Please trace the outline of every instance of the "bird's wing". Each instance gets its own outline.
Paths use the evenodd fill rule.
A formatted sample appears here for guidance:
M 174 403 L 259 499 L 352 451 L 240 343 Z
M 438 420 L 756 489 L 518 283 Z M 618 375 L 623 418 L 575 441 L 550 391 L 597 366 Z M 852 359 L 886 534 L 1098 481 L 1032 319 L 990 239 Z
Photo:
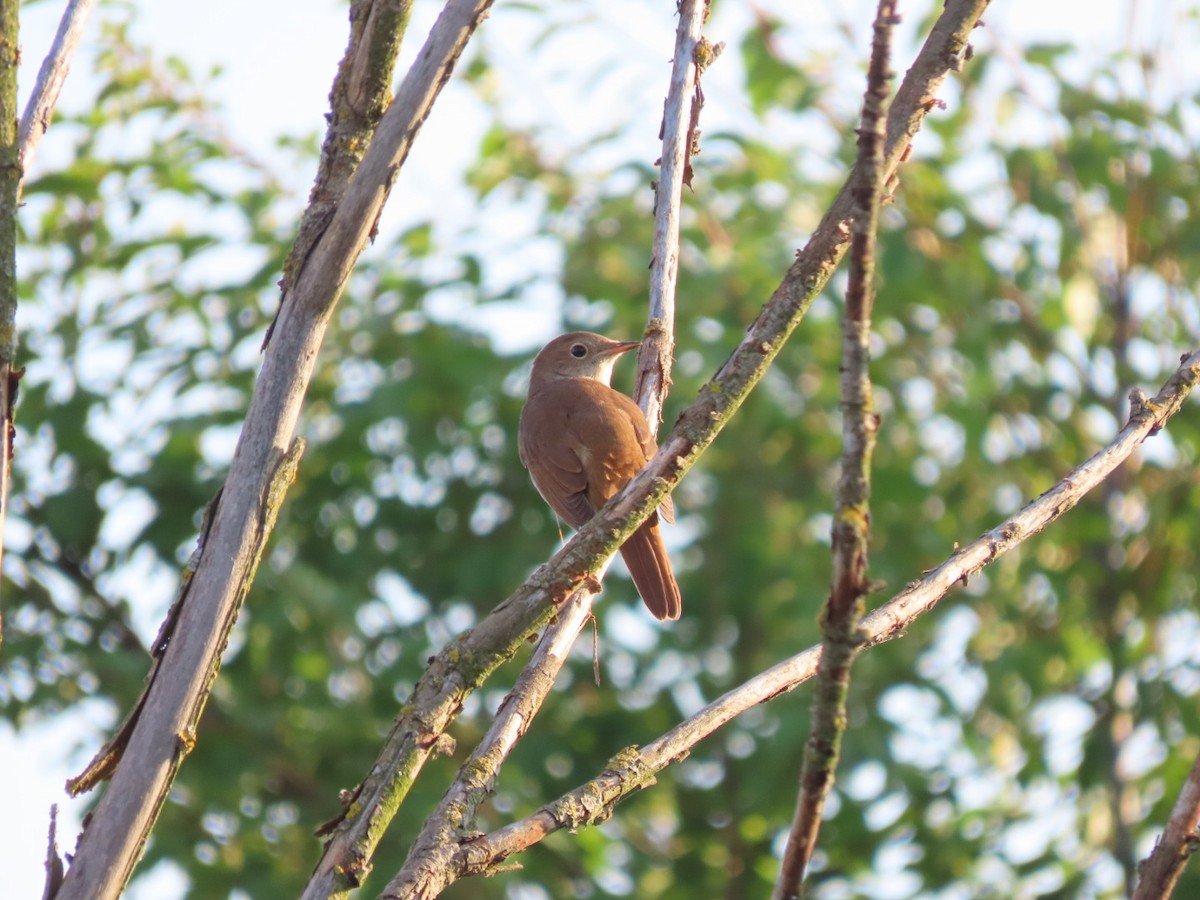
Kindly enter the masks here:
M 588 482 L 576 440 L 570 439 L 563 410 L 570 397 L 540 396 L 528 403 L 522 413 L 519 434 L 519 455 L 539 492 L 560 518 L 573 528 L 580 528 L 595 513 L 587 497 Z
M 644 414 L 638 405 L 630 398 L 620 392 L 614 391 L 617 396 L 621 398 L 620 403 L 622 409 L 630 421 L 644 458 L 633 473 L 626 478 L 632 478 L 658 450 L 657 445 Z M 658 513 L 664 521 L 670 524 L 674 524 L 674 510 L 672 498 L 668 495 L 660 504 L 658 508 Z
M 581 431 L 587 424 L 596 429 L 621 435 L 625 439 L 612 441 L 613 452 L 603 463 L 604 484 L 589 483 L 589 495 L 598 509 L 640 471 L 658 449 L 641 408 L 628 396 L 605 385 L 592 381 L 580 386 L 585 390 L 594 393 L 603 393 L 608 402 L 600 404 L 589 404 L 588 409 L 605 410 L 605 417 L 602 422 L 590 423 L 580 422 Z M 659 505 L 658 512 L 667 523 L 675 523 L 672 499 L 668 497 Z M 588 465 L 595 472 L 597 466 Z

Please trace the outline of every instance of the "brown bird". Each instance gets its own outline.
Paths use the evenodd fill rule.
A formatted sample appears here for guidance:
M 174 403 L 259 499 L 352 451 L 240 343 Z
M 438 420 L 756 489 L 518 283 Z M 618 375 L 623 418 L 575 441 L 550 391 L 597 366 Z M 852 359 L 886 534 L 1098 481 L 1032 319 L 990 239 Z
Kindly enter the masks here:
M 559 517 L 577 530 L 644 467 L 657 448 L 642 410 L 630 398 L 610 387 L 611 373 L 618 356 L 639 346 L 641 342 L 619 342 L 588 332 L 574 332 L 556 338 L 544 347 L 533 363 L 527 401 L 520 416 L 519 455 L 539 492 Z M 640 528 L 627 539 L 620 552 L 647 607 L 657 619 L 679 619 L 682 599 L 661 536 L 659 517 L 673 524 L 673 505 L 669 496 Z

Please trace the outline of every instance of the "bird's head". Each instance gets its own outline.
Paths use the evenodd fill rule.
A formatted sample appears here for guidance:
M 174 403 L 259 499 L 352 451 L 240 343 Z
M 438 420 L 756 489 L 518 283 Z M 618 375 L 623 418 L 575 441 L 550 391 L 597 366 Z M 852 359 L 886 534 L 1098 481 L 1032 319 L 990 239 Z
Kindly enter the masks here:
M 576 378 L 592 379 L 609 386 L 614 365 L 619 356 L 639 346 L 641 342 L 619 342 L 591 332 L 576 332 L 566 334 L 554 339 L 543 348 L 535 359 L 531 375 L 531 387 L 549 381 Z

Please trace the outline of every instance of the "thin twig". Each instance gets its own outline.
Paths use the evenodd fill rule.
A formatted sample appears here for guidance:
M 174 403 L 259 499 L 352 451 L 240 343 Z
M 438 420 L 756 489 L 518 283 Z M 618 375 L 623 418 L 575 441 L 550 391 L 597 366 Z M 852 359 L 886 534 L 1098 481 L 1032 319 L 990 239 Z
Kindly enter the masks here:
M 229 630 L 253 579 L 256 564 L 295 464 L 292 441 L 301 405 L 329 319 L 355 262 L 372 233 L 380 210 L 425 118 L 491 0 L 450 0 L 383 118 L 334 215 L 306 257 L 283 303 L 213 520 L 162 662 L 162 676 L 151 685 L 119 766 L 86 827 L 59 895 L 62 900 L 116 897 L 127 882 L 182 761 L 195 742 L 194 726 L 214 683 Z
M 460 876 L 490 872 L 504 860 L 563 828 L 575 829 L 607 819 L 618 802 L 650 784 L 669 764 L 685 759 L 700 742 L 745 711 L 791 691 L 815 675 L 823 649 L 819 644 L 779 663 L 733 689 L 643 748 L 631 748 L 616 755 L 604 772 L 535 813 L 461 847 L 452 863 Z M 1181 365 L 1152 401 L 1137 393 L 1129 421 L 1112 442 L 1024 508 L 954 554 L 862 620 L 864 644 L 873 647 L 901 636 L 915 619 L 932 609 L 951 589 L 1041 531 L 1071 509 L 1121 465 L 1145 439 L 1161 429 L 1200 382 L 1200 350 L 1183 357 Z
M 856 209 L 851 229 L 849 276 L 844 317 L 841 392 L 843 448 L 832 537 L 833 572 L 831 590 L 822 621 L 823 649 L 817 683 L 814 689 L 809 740 L 806 744 L 794 816 L 773 894 L 774 900 L 793 900 L 800 897 L 803 879 L 817 839 L 826 798 L 833 784 L 845 725 L 851 665 L 863 646 L 860 628 L 864 598 L 870 591 L 867 570 L 869 543 L 871 464 L 878 426 L 869 371 L 869 347 L 874 296 L 875 248 L 881 197 L 884 187 L 883 149 L 889 88 L 892 34 L 898 20 L 894 0 L 880 0 L 874 26 L 874 37 L 858 137 L 857 159 L 850 186 Z
M 1138 866 L 1139 880 L 1131 900 L 1158 900 L 1170 897 L 1189 857 L 1200 844 L 1200 756 L 1198 756 L 1179 793 L 1162 834 L 1149 857 Z
M 707 0 L 684 0 L 679 5 L 675 49 L 668 94 L 665 104 L 661 138 L 660 176 L 655 189 L 655 224 L 651 256 L 648 324 L 639 357 L 634 398 L 642 408 L 655 435 L 662 418 L 663 403 L 669 385 L 674 346 L 674 327 L 679 261 L 679 239 L 682 192 L 691 147 L 698 138 L 694 125 L 699 111 L 699 67 L 695 58 L 703 22 L 707 15 Z
M 58 808 L 57 804 L 51 804 L 47 837 L 47 847 L 44 865 L 46 872 L 43 894 L 43 900 L 54 900 L 58 890 L 62 882 L 64 873 L 62 860 L 59 855 L 57 843 L 57 824 Z
M 52 45 L 39 71 L 38 77 L 21 119 L 19 130 L 20 159 L 22 178 L 29 168 L 42 138 L 48 129 L 52 115 L 86 24 L 96 0 L 69 0 L 62 17 Z
M 650 514 L 718 434 L 763 375 L 838 264 L 845 248 L 845 227 L 851 215 L 847 189 L 843 188 L 821 225 L 725 364 L 687 409 L 646 468 L 621 491 L 551 559 L 477 625 L 448 644 L 431 659 L 363 782 L 347 798 L 346 809 L 321 831 L 331 835 L 316 874 L 323 880 L 306 898 L 327 897 L 336 889 L 346 890 L 360 883 L 367 861 L 360 848 L 377 844 L 431 752 L 470 694 L 548 622 L 555 607 L 590 576 Z M 988 0 L 949 0 L 891 105 L 885 161 L 889 174 L 894 170 L 925 114 L 933 107 L 930 98 L 949 73 L 957 69 L 969 35 Z

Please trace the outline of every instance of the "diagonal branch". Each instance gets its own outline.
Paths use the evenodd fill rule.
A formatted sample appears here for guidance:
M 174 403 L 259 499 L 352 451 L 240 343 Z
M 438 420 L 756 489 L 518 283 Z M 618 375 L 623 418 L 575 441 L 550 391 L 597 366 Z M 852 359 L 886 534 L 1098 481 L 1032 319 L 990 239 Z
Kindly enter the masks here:
M 562 828 L 575 829 L 607 820 L 619 801 L 654 783 L 656 775 L 672 763 L 685 759 L 696 745 L 743 712 L 793 690 L 816 674 L 823 648 L 815 646 L 781 662 L 730 691 L 643 748 L 632 747 L 618 753 L 600 775 L 525 818 L 461 846 L 452 863 L 459 876 L 490 873 L 503 861 Z M 1115 471 L 1142 442 L 1162 429 L 1200 382 L 1200 353 L 1199 349 L 1184 357 L 1178 370 L 1151 401 L 1135 390 L 1129 421 L 1113 441 L 1024 508 L 954 554 L 862 620 L 862 634 L 866 646 L 874 646 L 901 636 L 915 619 L 931 609 L 957 585 L 1041 531 L 1071 509 Z
M 640 526 L 719 433 L 763 375 L 841 260 L 852 210 L 848 189 L 843 187 L 819 227 L 728 360 L 685 411 L 648 466 L 618 494 L 555 555 L 473 629 L 456 638 L 435 655 L 417 683 L 363 783 L 347 796 L 345 810 L 319 832 L 330 836 L 305 898 L 323 897 L 358 885 L 370 863 L 362 848 L 375 846 L 431 753 L 469 695 L 552 618 L 555 606 L 595 573 L 629 535 Z M 903 83 L 891 108 L 884 156 L 886 171 L 893 173 L 946 77 L 960 67 L 960 58 L 987 0 L 949 0 Z
M 68 74 L 70 65 L 96 0 L 69 0 L 62 17 L 51 48 L 40 69 L 35 86 L 22 115 L 19 128 L 20 159 L 23 178 L 28 170 L 41 140 L 47 131 L 63 85 Z
M 296 238 L 283 268 L 281 307 L 318 241 L 325 232 L 344 197 L 351 178 L 364 158 L 372 137 L 391 101 L 391 84 L 397 56 L 409 21 L 413 0 L 353 0 L 350 10 L 351 36 L 331 91 L 329 123 L 322 147 L 318 170 Z M 278 320 L 278 313 L 264 336 L 263 349 L 269 344 Z
M 894 28 L 898 21 L 894 0 L 880 0 L 874 26 L 874 38 L 859 132 L 857 160 L 850 186 L 856 212 L 852 226 L 851 253 L 844 319 L 841 388 L 843 449 L 836 511 L 832 532 L 833 580 L 822 623 L 824 638 L 818 682 L 814 689 L 809 740 L 806 745 L 795 812 L 773 896 L 778 900 L 800 897 L 802 881 L 816 843 L 826 798 L 833 783 L 845 725 L 850 669 L 863 645 L 860 630 L 864 598 L 870 591 L 867 570 L 869 541 L 871 464 L 878 426 L 869 371 L 869 347 L 874 296 L 875 253 L 880 203 L 885 184 L 883 161 L 886 106 L 889 92 L 891 45 Z
M 297 462 L 293 433 L 327 325 L 356 259 L 372 233 L 380 210 L 423 122 L 473 32 L 491 4 L 489 0 L 450 0 L 431 32 L 421 54 L 380 121 L 364 157 L 347 184 L 337 208 L 289 284 L 223 490 L 215 506 L 200 556 L 168 623 L 171 627 L 158 671 L 140 701 L 121 760 L 84 833 L 58 896 L 62 898 L 114 898 L 127 883 L 180 765 L 195 741 L 194 728 L 215 680 L 228 633 L 252 581 L 255 568 Z M 377 4 L 356 4 L 356 11 L 373 10 Z M 354 40 L 363 40 L 368 29 L 354 31 Z M 388 42 L 382 39 L 371 46 L 384 50 Z
M 1162 834 L 1149 857 L 1138 866 L 1139 881 L 1132 895 L 1133 900 L 1153 900 L 1170 897 L 1189 857 L 1200 844 L 1200 756 L 1198 756 L 1177 798 Z
M 590 593 L 580 590 L 560 610 L 557 622 L 550 627 L 530 661 L 503 702 L 490 728 L 466 762 L 434 813 L 428 817 L 403 866 L 382 892 L 381 898 L 407 898 L 429 900 L 439 895 L 452 881 L 452 868 L 448 865 L 462 840 L 466 840 L 478 806 L 491 793 L 501 764 L 528 729 L 566 660 L 577 637 L 591 615 Z

